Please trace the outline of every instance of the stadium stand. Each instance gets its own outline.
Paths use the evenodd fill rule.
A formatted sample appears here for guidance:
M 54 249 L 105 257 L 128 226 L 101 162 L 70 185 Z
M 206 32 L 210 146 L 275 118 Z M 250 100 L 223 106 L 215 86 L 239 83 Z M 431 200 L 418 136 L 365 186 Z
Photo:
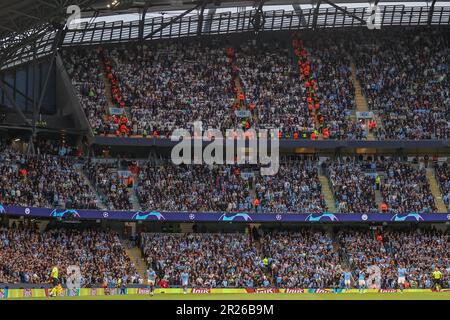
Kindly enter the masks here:
M 127 179 L 121 176 L 117 169 L 116 163 L 107 163 L 97 162 L 95 163 L 89 162 L 84 165 L 84 169 L 89 179 L 98 191 L 100 195 L 103 195 L 103 198 L 109 208 L 113 210 L 125 210 L 132 209 L 132 205 L 130 201 L 130 196 L 128 190 Z
M 41 153 L 47 150 L 53 154 L 27 155 L 4 145 L 0 161 L 3 183 L 0 190 L 0 204 L 51 208 L 56 207 L 70 209 L 100 209 L 104 207 L 114 210 L 130 210 L 138 207 L 145 211 L 240 212 L 273 213 L 321 213 L 329 210 L 324 196 L 322 183 L 319 178 L 320 172 L 324 172 L 334 195 L 336 213 L 376 213 L 380 212 L 399 213 L 411 212 L 424 213 L 437 212 L 437 206 L 426 175 L 425 160 L 419 162 L 415 159 L 408 161 L 392 157 L 360 157 L 324 158 L 319 161 L 315 157 L 293 156 L 283 156 L 278 173 L 272 176 L 261 176 L 259 165 L 216 165 L 210 166 L 184 165 L 176 166 L 166 159 L 158 162 L 124 160 L 119 162 L 111 159 L 66 157 L 60 154 L 77 153 L 72 147 L 52 145 L 41 141 Z M 448 175 L 446 169 L 448 165 L 444 162 L 435 168 L 444 203 L 448 205 Z M 131 203 L 135 192 L 137 204 Z
M 446 60 L 450 54 L 449 38 L 447 31 L 432 31 L 432 42 L 429 33 L 422 31 L 407 33 L 394 31 L 388 35 L 379 33 L 373 34 L 364 32 L 357 36 L 354 43 L 358 43 L 352 52 L 357 66 L 357 76 L 363 85 L 370 109 L 378 112 L 383 124 L 374 131 L 378 139 L 449 139 L 449 124 L 450 119 L 447 111 L 450 104 L 450 98 L 448 94 L 448 78 L 449 66 Z
M 441 164 L 436 166 L 436 174 L 439 184 L 442 195 L 442 198 L 448 209 L 449 207 L 450 209 L 450 170 L 448 164 L 445 162 Z
M 252 246 L 249 236 L 242 234 L 194 234 L 186 236 L 182 234 L 143 234 L 142 250 L 149 266 L 157 272 L 160 278 L 166 278 L 171 285 L 181 285 L 180 276 L 183 268 L 188 268 L 192 279 L 192 286 L 197 287 L 241 287 L 251 285 L 256 287 L 262 285 L 265 277 L 264 272 L 260 266 L 261 261 L 258 257 L 256 248 Z
M 326 211 L 327 207 L 322 192 L 322 187 L 319 179 L 317 162 L 306 160 L 299 160 L 295 158 L 281 165 L 277 174 L 273 176 L 267 176 L 257 175 L 255 182 L 255 194 L 259 204 L 256 211 L 268 213 L 274 212 L 281 213 L 318 213 Z
M 79 28 L 69 28 L 64 17 L 40 1 L 33 5 L 25 0 L 0 8 L 0 262 L 0 298 L 48 296 L 62 284 L 65 298 L 86 295 L 153 295 L 151 273 L 155 270 L 158 293 L 182 293 L 182 273 L 189 273 L 188 287 L 199 293 L 263 293 L 338 293 L 346 292 L 344 280 L 351 273 L 351 289 L 361 288 L 360 275 L 372 294 L 402 290 L 400 273 L 405 273 L 404 288 L 436 296 L 434 291 L 450 291 L 450 171 L 449 166 L 450 112 L 450 32 L 448 28 L 449 6 L 433 3 L 426 6 L 382 5 L 382 31 L 363 27 L 368 8 L 341 9 L 339 3 L 292 4 L 293 10 L 270 11 L 264 1 L 250 11 L 239 4 L 234 13 L 221 11 L 229 4 L 203 2 L 177 16 L 172 10 L 173 3 L 157 1 L 79 1 L 85 20 Z M 185 129 L 192 135 L 196 121 L 202 121 L 204 133 L 208 129 L 248 131 L 243 136 L 263 140 L 276 137 L 274 132 L 262 133 L 262 129 L 279 129 L 278 141 L 270 146 L 271 159 L 281 160 L 275 175 L 262 175 L 261 144 L 222 146 L 213 152 L 235 150 L 230 164 L 174 164 L 175 129 Z M 204 149 L 218 140 L 182 138 L 192 144 L 192 159 L 205 161 Z M 81 288 L 71 288 L 70 272 L 73 265 L 81 268 Z M 129 13 L 130 22 L 122 21 L 122 12 Z M 236 131 L 224 137 L 238 140 Z M 187 2 L 175 4 L 185 10 Z M 59 279 L 52 277 L 58 267 Z
M 359 272 L 369 273 L 368 267 L 373 265 L 380 266 L 382 276 L 379 280 L 382 288 L 390 289 L 397 288 L 397 264 L 402 263 L 407 268 L 409 285 L 414 288 L 429 288 L 433 285 L 430 276 L 435 267 L 448 272 L 449 255 L 445 248 L 448 244 L 448 234 L 435 230 L 372 230 L 359 231 L 343 228 L 335 235 L 305 227 L 301 232 L 277 231 L 267 232 L 259 239 L 251 235 L 233 234 L 193 234 L 186 236 L 179 234 L 143 234 L 141 249 L 150 269 L 157 270 L 159 278 L 165 278 L 172 285 L 179 285 L 180 273 L 188 267 L 193 276 L 193 287 L 251 287 L 264 286 L 264 280 L 268 280 L 271 286 L 286 288 L 329 288 L 342 286 L 342 274 L 346 269 L 351 271 L 356 288 L 356 280 Z M 424 255 L 416 253 L 424 251 Z
M 306 100 L 306 87 L 299 78 L 292 62 L 292 48 L 281 42 L 256 44 L 251 42 L 245 42 L 236 49 L 236 62 L 245 92 L 245 101 L 252 110 L 253 122 L 257 128 L 271 128 L 276 127 L 280 129 L 284 135 L 293 136 L 294 133 L 298 133 L 300 137 L 305 133 L 314 132 L 314 124 L 310 116 Z
M 137 189 L 137 194 L 142 207 L 149 210 L 157 208 L 163 211 L 230 211 L 247 210 L 251 209 L 252 201 L 250 195 L 248 182 L 243 180 L 239 173 L 240 168 L 227 166 L 216 166 L 212 168 L 206 166 L 188 165 L 176 166 L 171 164 L 158 166 L 149 164 L 140 169 L 139 178 L 140 184 Z
M 369 265 L 377 265 L 381 270 L 381 286 L 384 288 L 397 288 L 397 266 L 402 262 L 409 270 L 408 276 L 409 281 L 413 287 L 422 288 L 430 288 L 432 284 L 431 273 L 435 267 L 448 270 L 449 261 L 448 248 L 448 234 L 444 232 L 425 230 L 395 231 L 391 230 L 387 231 L 373 233 L 353 231 L 342 231 L 339 235 L 340 248 L 341 253 L 353 270 L 366 270 Z
M 356 78 L 360 81 L 370 109 L 380 117 L 381 123 L 370 127 L 378 139 L 448 139 L 448 115 L 443 111 L 450 102 L 446 91 L 448 66 L 444 59 L 449 55 L 449 47 L 445 31 L 433 31 L 437 42 L 432 45 L 427 41 L 428 35 L 422 32 L 407 33 L 393 32 L 388 35 L 370 34 L 366 30 L 349 34 L 344 32 L 324 33 L 303 41 L 294 37 L 293 44 L 275 40 L 255 43 L 250 41 L 232 47 L 217 39 L 215 44 L 200 42 L 181 42 L 177 44 L 138 47 L 132 46 L 100 49 L 100 53 L 85 49 L 66 52 L 68 69 L 91 124 L 99 133 L 163 137 L 169 137 L 173 129 L 187 125 L 190 131 L 194 120 L 202 120 L 205 127 L 221 129 L 241 127 L 270 128 L 277 127 L 281 129 L 283 138 L 317 138 L 320 134 L 325 138 L 351 140 L 366 139 L 369 131 L 366 124 L 355 119 L 355 86 L 352 79 L 352 60 L 356 66 Z M 100 79 L 101 67 L 108 60 L 107 77 L 117 88 L 113 94 L 116 106 L 130 108 L 129 115 L 118 116 L 105 114 L 105 87 Z M 234 99 L 238 89 L 234 81 L 236 76 L 242 86 L 242 98 Z M 234 115 L 236 110 L 250 111 L 241 121 Z M 95 108 L 92 102 L 101 97 Z
M 340 268 L 339 253 L 333 245 L 333 241 L 331 237 L 322 232 L 310 230 L 305 230 L 302 232 L 284 232 L 269 234 L 265 235 L 261 245 L 263 248 L 263 256 L 268 258 L 270 271 L 277 287 L 290 288 L 331 288 L 334 284 L 335 273 Z
M 102 71 L 98 62 L 98 52 L 95 50 L 86 50 L 80 48 L 64 53 L 64 60 L 67 71 L 72 81 L 73 87 L 77 95 L 92 129 L 99 134 L 111 131 L 115 132 L 114 126 L 106 117 L 107 113 L 108 103 L 106 99 L 105 86 L 102 76 Z
M 426 176 L 426 172 L 424 168 L 414 168 L 410 163 L 400 163 L 392 161 L 388 161 L 384 165 L 387 176 L 386 180 L 381 185 L 381 194 L 382 192 L 385 207 L 382 211 L 398 213 L 405 212 L 436 212 L 437 208 Z
M 4 150 L 0 156 L 0 166 L 1 182 L 0 191 L 0 203 L 14 205 L 42 207 L 50 208 L 55 207 L 87 209 L 96 209 L 98 208 L 95 196 L 82 175 L 74 167 L 76 162 L 73 158 L 56 156 L 44 154 L 40 155 L 26 155 Z
M 372 168 L 375 163 L 373 162 L 362 162 L 347 158 L 343 162 L 338 161 L 326 164 L 331 185 L 334 191 L 335 197 L 338 204 L 338 211 L 342 213 L 356 212 L 361 213 L 376 213 L 378 210 L 375 198 L 375 192 L 376 184 L 375 177 L 364 171 L 368 167 Z
M 352 78 L 350 54 L 346 52 L 345 43 L 336 38 L 331 34 L 325 34 L 308 41 L 306 45 L 310 51 L 311 71 L 315 76 L 318 88 L 317 88 L 319 107 L 316 111 L 321 133 L 324 129 L 329 132 L 329 138 L 334 139 L 341 139 L 358 140 L 367 138 L 367 132 L 364 126 L 359 122 L 351 118 L 352 113 L 354 113 L 356 108 L 355 99 L 355 89 Z
M 62 282 L 65 283 L 67 275 L 66 269 L 72 265 L 80 266 L 82 277 L 81 282 L 83 287 L 100 286 L 105 279 L 113 288 L 120 278 L 129 283 L 138 282 L 139 278 L 133 265 L 126 254 L 117 234 L 112 232 L 89 230 L 82 231 L 59 229 L 40 231 L 31 225 L 24 225 L 11 228 L 0 228 L 0 283 L 16 283 L 47 284 L 50 279 L 50 271 L 53 266 L 59 266 L 62 277 Z

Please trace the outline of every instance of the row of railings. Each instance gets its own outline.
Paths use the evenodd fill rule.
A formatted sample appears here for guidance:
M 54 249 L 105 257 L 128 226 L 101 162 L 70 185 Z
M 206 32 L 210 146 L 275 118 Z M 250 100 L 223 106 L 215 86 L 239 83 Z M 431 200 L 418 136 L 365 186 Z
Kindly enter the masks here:
M 199 15 L 187 15 L 178 20 L 174 17 L 146 19 L 143 25 L 143 39 L 150 40 L 194 36 L 198 36 L 198 24 L 201 23 L 209 28 L 201 28 L 201 35 L 216 35 L 252 31 L 254 27 L 251 22 L 255 16 L 257 10 L 250 10 L 235 13 L 225 12 L 205 16 L 201 20 Z M 138 20 L 126 22 L 121 21 L 109 22 L 104 21 L 93 24 L 83 23 L 78 30 L 71 30 L 67 32 L 64 41 L 64 45 L 81 44 L 95 44 L 109 42 L 115 42 L 139 40 L 139 30 L 140 24 Z M 445 25 L 449 25 L 450 7 L 435 7 L 433 11 L 429 7 L 417 6 L 393 5 L 389 6 L 380 6 L 376 14 L 373 23 L 379 23 L 380 27 L 387 26 Z M 301 11 L 290 11 L 280 10 L 264 12 L 263 23 L 260 31 L 294 30 L 309 29 L 314 28 L 314 8 Z M 320 8 L 317 14 L 316 28 L 341 27 L 353 27 L 365 25 L 357 17 L 364 21 L 368 21 L 373 12 L 369 7 L 355 8 L 347 8 L 350 15 L 332 7 Z
M 142 40 L 153 40 L 185 37 L 203 35 L 219 35 L 253 31 L 254 27 L 252 23 L 257 13 L 256 9 L 238 12 L 223 12 L 204 15 L 202 19 L 198 14 L 185 15 L 181 19 L 175 16 L 150 18 L 145 20 L 141 25 L 140 20 L 130 21 L 119 21 L 109 22 L 101 21 L 94 23 L 82 22 L 78 28 L 67 30 L 63 40 L 63 46 L 126 42 Z M 277 10 L 263 12 L 262 23 L 260 31 L 281 31 L 347 27 L 363 27 L 372 15 L 372 9 L 368 7 L 348 8 L 346 13 L 333 7 L 319 8 L 316 14 L 315 9 L 291 10 L 293 11 Z M 450 22 L 450 6 L 435 6 L 434 8 L 422 6 L 388 5 L 384 6 L 380 5 L 374 20 L 370 19 L 372 23 L 381 28 L 389 26 L 448 26 Z M 36 54 L 32 45 L 20 47 L 2 66 L 9 67 L 26 62 L 36 57 L 43 57 L 51 53 L 55 39 L 55 32 L 46 31 L 36 42 Z M 317 13 L 317 19 L 313 18 Z M 200 29 L 198 23 L 202 24 Z

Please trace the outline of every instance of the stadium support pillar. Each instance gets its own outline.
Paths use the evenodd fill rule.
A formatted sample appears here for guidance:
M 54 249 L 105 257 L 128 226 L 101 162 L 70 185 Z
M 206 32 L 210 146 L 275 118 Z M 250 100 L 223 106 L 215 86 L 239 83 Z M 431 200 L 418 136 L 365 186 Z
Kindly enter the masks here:
M 339 6 L 332 2 L 328 0 L 321 0 L 324 2 L 328 4 L 336 9 L 357 20 L 361 22 L 361 24 L 365 25 L 367 23 L 364 19 L 353 14 L 349 12 L 346 8 Z M 376 1 L 376 5 L 378 2 L 379 1 Z
M 146 14 L 148 10 L 148 6 L 146 5 L 143 10 L 142 12 L 142 16 L 140 20 L 139 29 L 139 37 L 138 35 L 139 41 L 141 41 L 143 40 L 144 25 L 145 23 Z
M 34 141 L 35 137 L 34 133 L 30 133 L 32 134 L 30 135 L 28 144 L 27 149 L 27 154 L 29 154 L 30 155 L 35 154 Z
M 36 81 L 37 65 L 37 61 L 36 57 L 37 49 L 35 44 L 33 44 L 33 57 L 32 68 L 33 72 L 32 76 L 33 82 L 32 93 L 33 105 L 32 103 L 33 108 L 32 117 L 32 131 L 29 142 L 28 147 L 28 151 L 27 149 L 28 154 L 34 154 L 35 152 L 34 143 L 36 136 L 36 131 L 37 109 L 37 102 L 36 104 L 38 93 L 37 95 Z
M 36 111 L 33 115 L 33 133 L 37 132 L 36 131 L 36 121 L 38 116 L 39 116 L 41 109 L 46 90 L 47 90 L 48 82 L 54 66 L 56 62 L 56 56 L 58 52 L 58 49 L 62 43 L 63 35 L 64 34 L 63 29 L 58 29 L 57 32 L 53 48 L 53 52 L 50 57 L 49 65 L 43 86 L 39 95 L 39 99 L 38 103 L 36 107 Z
M 319 10 L 321 4 L 321 0 L 318 0 L 315 8 L 314 9 L 313 16 L 312 29 L 315 30 L 317 26 L 317 22 Z
M 208 33 L 211 31 L 212 22 L 214 14 L 215 14 L 216 10 L 215 8 L 211 8 L 210 10 L 209 8 L 207 14 L 208 18 L 205 23 L 203 30 L 203 32 L 207 34 Z
M 208 1 L 203 1 L 201 8 L 201 11 L 198 20 L 197 32 L 197 36 L 200 36 L 202 34 L 203 30 L 204 12 L 207 2 Z
M 201 4 L 198 4 L 190 9 L 189 9 L 172 19 L 168 22 L 160 24 L 162 25 L 156 29 L 149 34 L 142 38 L 145 40 L 152 38 L 151 37 L 159 32 L 160 32 L 167 27 L 176 22 L 191 12 L 201 7 Z
M 429 27 L 430 26 L 431 26 L 432 19 L 434 11 L 436 0 L 433 0 L 429 10 L 427 23 Z
M 300 21 L 300 25 L 304 27 L 307 27 L 307 22 L 305 18 L 302 10 L 299 4 L 294 4 L 292 5 L 295 11 L 298 15 Z
M 263 8 L 264 2 L 266 0 L 260 0 L 255 14 L 254 17 L 251 18 L 250 22 L 252 25 L 254 29 L 255 34 L 258 34 L 261 29 L 264 28 L 265 21 Z

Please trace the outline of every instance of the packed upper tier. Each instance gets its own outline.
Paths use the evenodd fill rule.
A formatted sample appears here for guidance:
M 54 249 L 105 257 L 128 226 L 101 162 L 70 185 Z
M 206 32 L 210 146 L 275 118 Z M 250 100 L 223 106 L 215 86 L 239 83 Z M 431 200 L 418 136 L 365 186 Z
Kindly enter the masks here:
M 394 30 L 386 34 L 362 30 L 349 32 L 333 30 L 301 35 L 294 34 L 276 39 L 230 41 L 224 38 L 207 41 L 196 39 L 174 42 L 150 43 L 142 46 L 122 45 L 97 49 L 88 48 L 66 51 L 64 55 L 66 65 L 87 116 L 96 133 L 121 136 L 140 136 L 169 137 L 176 128 L 191 130 L 194 121 L 203 121 L 203 128 L 227 129 L 272 128 L 281 129 L 280 137 L 294 139 L 335 139 L 356 140 L 367 139 L 370 130 L 377 139 L 448 139 L 450 132 L 450 98 L 448 82 L 450 50 L 448 32 L 444 30 L 421 31 L 413 30 L 398 31 Z M 375 112 L 367 122 L 356 113 L 362 110 L 356 103 L 355 88 L 360 85 L 370 110 Z

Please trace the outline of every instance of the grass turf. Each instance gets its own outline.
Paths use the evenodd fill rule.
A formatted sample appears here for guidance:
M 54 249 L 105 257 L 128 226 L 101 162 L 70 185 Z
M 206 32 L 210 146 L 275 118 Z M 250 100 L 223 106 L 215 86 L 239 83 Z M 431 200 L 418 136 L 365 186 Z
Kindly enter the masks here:
M 221 294 L 156 294 L 152 296 L 143 295 L 105 296 L 62 297 L 46 298 L 17 298 L 23 300 L 25 299 L 30 300 L 450 300 L 450 292 L 435 293 L 434 291 L 427 293 L 367 293 L 363 294 L 355 293 L 345 293 L 335 294 L 331 293 L 321 294 L 313 294 L 309 293 L 297 294 L 285 294 L 281 293 L 275 294 L 235 294 L 231 293 Z

